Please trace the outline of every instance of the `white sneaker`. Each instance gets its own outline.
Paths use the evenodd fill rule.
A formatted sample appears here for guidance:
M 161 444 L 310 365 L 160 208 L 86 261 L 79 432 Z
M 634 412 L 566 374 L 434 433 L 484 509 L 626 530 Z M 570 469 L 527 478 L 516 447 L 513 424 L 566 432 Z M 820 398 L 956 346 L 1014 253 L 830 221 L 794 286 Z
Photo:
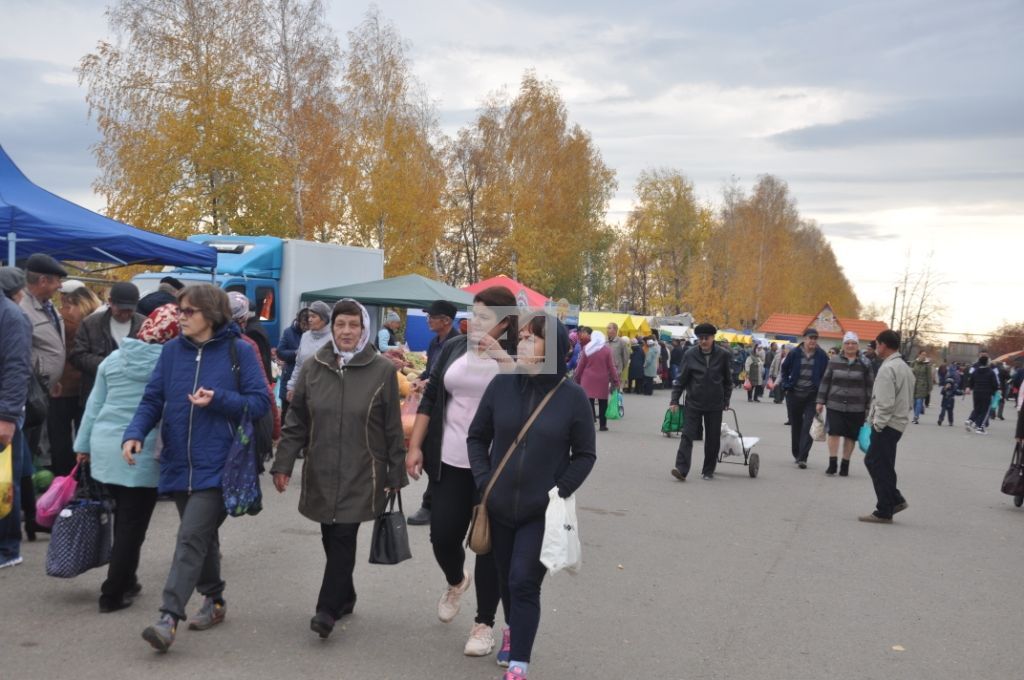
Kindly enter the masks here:
M 0 569 L 11 567 L 19 565 L 23 562 L 23 557 L 19 556 L 1 563 L 0 564 Z
M 453 620 L 460 610 L 461 604 L 461 597 L 469 588 L 472 582 L 472 578 L 468 571 L 464 571 L 464 578 L 462 582 L 455 586 L 449 586 L 441 597 L 438 604 L 438 618 L 443 622 L 448 623 Z
M 977 434 L 983 435 L 987 435 L 988 434 L 984 427 L 978 427 L 973 431 Z
M 964 424 L 965 426 L 965 430 L 968 432 L 972 432 L 975 428 L 975 426 L 973 422 L 969 419 L 967 420 L 966 420 Z
M 479 623 L 474 625 L 471 630 L 464 649 L 465 656 L 480 657 L 489 655 L 494 651 L 495 641 L 492 627 L 485 624 Z

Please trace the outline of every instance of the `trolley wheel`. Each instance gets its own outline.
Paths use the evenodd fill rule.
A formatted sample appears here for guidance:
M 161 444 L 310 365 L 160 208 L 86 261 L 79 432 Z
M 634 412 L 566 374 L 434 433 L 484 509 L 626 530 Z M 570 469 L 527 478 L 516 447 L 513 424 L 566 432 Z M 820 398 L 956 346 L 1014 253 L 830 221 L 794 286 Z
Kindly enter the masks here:
M 1024 504 L 1024 495 L 1018 495 L 1014 497 L 1014 505 L 1019 508 L 1020 507 Z
M 759 470 L 759 455 L 756 453 L 751 453 L 749 456 L 748 468 L 749 476 L 752 478 L 756 478 Z

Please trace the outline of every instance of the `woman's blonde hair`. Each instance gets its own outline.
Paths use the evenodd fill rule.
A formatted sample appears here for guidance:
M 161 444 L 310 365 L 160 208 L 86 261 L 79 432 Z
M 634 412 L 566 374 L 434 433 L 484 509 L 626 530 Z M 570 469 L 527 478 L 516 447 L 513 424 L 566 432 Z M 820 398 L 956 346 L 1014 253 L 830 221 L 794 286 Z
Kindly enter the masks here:
M 77 308 L 82 312 L 82 318 L 87 317 L 97 310 L 102 303 L 98 296 L 89 289 L 83 286 L 75 289 L 66 293 L 61 293 L 61 302 Z

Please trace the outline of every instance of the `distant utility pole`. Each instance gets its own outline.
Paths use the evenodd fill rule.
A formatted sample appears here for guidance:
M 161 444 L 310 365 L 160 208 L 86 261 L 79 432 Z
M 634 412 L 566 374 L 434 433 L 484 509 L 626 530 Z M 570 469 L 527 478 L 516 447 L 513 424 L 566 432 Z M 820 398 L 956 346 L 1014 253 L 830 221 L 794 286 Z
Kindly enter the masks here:
M 895 323 L 895 314 L 897 301 L 898 291 L 898 285 L 894 289 L 894 300 L 893 305 L 890 325 L 890 329 L 896 330 L 893 327 Z

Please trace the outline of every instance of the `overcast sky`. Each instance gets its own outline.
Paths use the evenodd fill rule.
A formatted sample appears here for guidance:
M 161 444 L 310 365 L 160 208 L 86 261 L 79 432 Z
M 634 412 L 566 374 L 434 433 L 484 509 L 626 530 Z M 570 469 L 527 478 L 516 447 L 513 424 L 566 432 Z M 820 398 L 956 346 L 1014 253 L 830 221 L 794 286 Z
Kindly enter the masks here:
M 1024 320 L 1019 296 L 1024 208 L 1024 4 L 1021 0 L 832 2 L 793 0 L 771 2 L 716 0 L 623 3 L 619 0 L 409 2 L 380 1 L 376 4 L 410 44 L 415 71 L 436 103 L 448 133 L 469 122 L 484 95 L 504 87 L 514 90 L 527 67 L 557 84 L 573 119 L 591 132 L 608 165 L 617 171 L 619 189 L 610 207 L 610 219 L 619 222 L 629 209 L 636 176 L 647 167 L 676 167 L 693 180 L 701 196 L 717 204 L 723 184 L 734 176 L 747 188 L 764 172 L 786 179 L 803 215 L 819 221 L 863 304 L 891 304 L 893 286 L 909 257 L 920 268 L 931 253 L 932 268 L 947 282 L 942 295 L 949 308 L 942 322 L 947 330 L 985 332 L 1005 320 Z M 5 35 L 0 45 L 0 78 L 6 98 L 0 110 L 0 142 L 30 178 L 61 195 L 100 211 L 104 204 L 89 188 L 98 171 L 89 148 L 98 138 L 72 68 L 108 32 L 103 2 L 94 0 L 3 0 Z M 344 44 L 346 32 L 358 24 L 369 4 L 334 0 L 329 19 Z

